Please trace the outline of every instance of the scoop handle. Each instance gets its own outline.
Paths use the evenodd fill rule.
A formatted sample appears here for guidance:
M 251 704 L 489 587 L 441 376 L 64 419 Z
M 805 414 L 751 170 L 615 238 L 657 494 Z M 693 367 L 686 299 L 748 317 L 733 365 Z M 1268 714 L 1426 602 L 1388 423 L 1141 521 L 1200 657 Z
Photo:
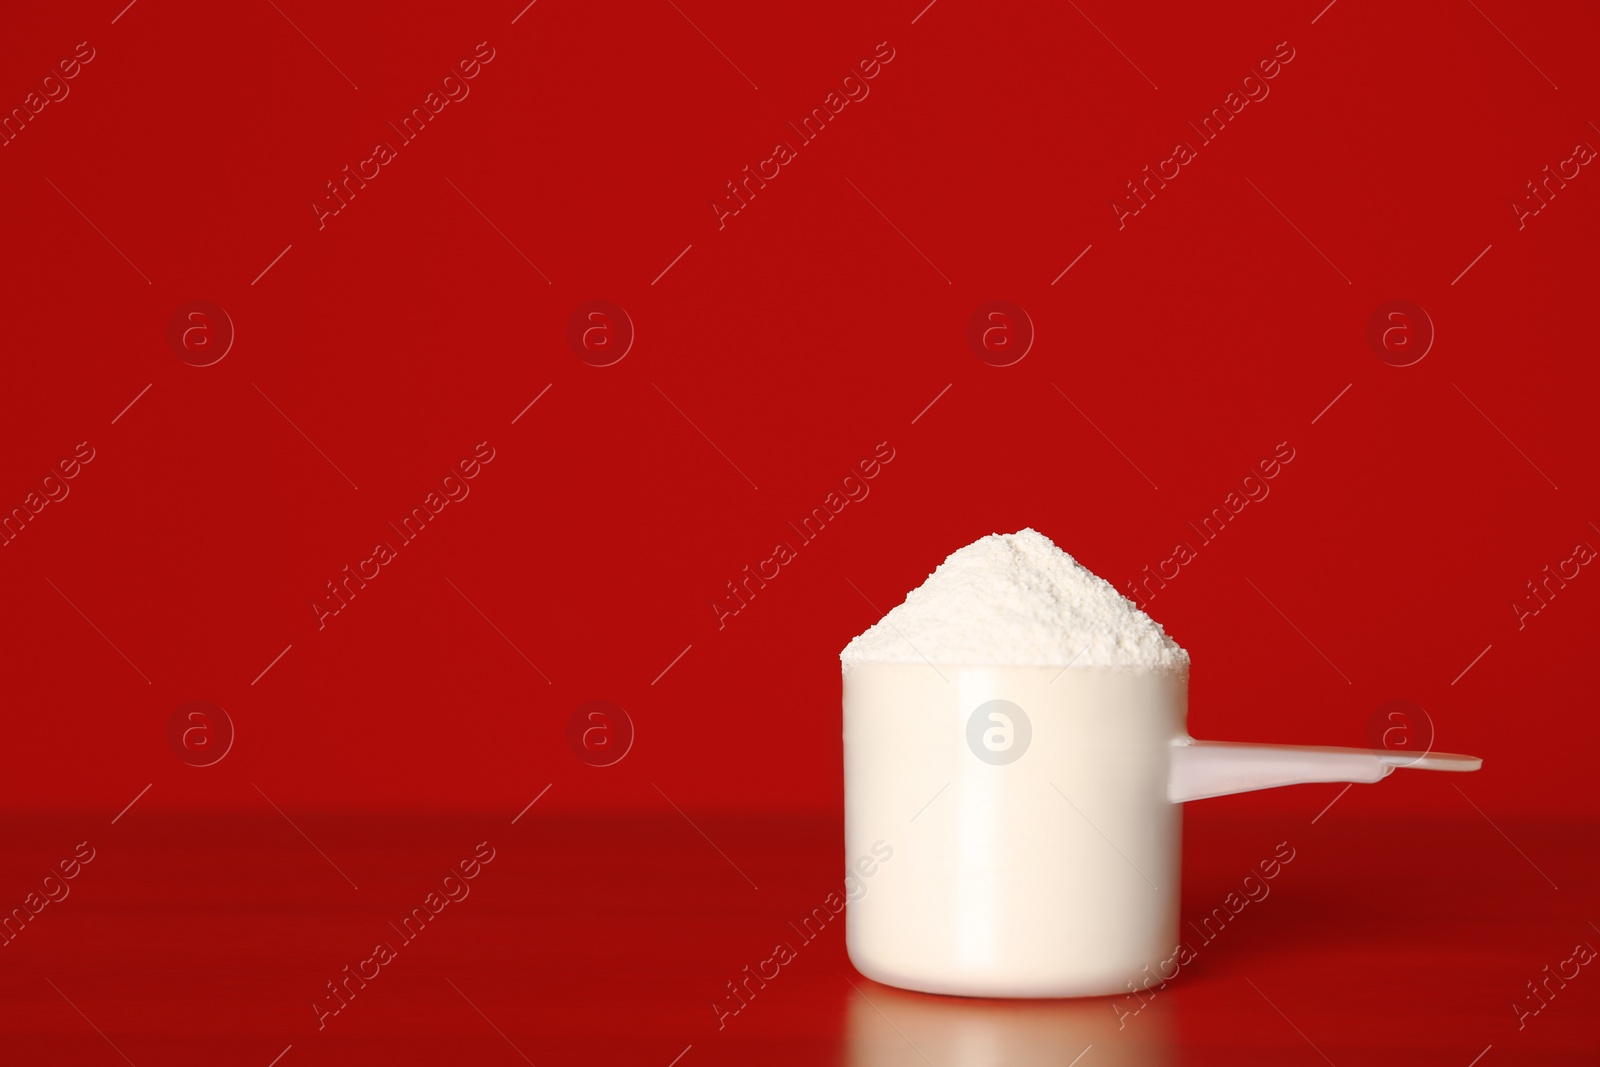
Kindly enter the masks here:
M 1172 744 L 1167 799 L 1176 803 L 1295 784 L 1321 782 L 1369 783 L 1379 781 L 1398 767 L 1460 772 L 1477 771 L 1483 760 L 1473 756 L 1431 752 L 1418 756 L 1409 753 L 1372 749 L 1200 741 L 1185 737 Z

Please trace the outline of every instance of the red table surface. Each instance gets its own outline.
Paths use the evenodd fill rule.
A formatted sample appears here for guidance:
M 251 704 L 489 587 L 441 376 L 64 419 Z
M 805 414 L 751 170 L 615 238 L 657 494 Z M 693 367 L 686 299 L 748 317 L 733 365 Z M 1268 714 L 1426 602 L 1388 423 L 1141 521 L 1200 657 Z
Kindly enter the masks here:
M 42 874 L 82 839 L 95 849 L 61 901 L 51 903 L 0 952 L 0 1055 L 6 1063 L 267 1064 L 417 1063 L 938 1065 L 1063 1064 L 1562 1064 L 1595 1062 L 1600 979 L 1584 968 L 1539 1003 L 1526 990 L 1600 935 L 1591 924 L 1597 863 L 1593 822 L 1394 817 L 1383 809 L 1382 786 L 1355 787 L 1327 808 L 1340 786 L 1302 786 L 1272 805 L 1189 806 L 1182 913 L 1194 960 L 1149 997 L 1010 1002 L 930 996 L 887 988 L 860 977 L 846 961 L 842 919 L 800 936 L 799 924 L 835 890 L 842 846 L 839 819 L 678 815 L 577 818 L 531 807 L 513 826 L 513 813 L 356 817 L 305 812 L 243 817 L 157 815 L 134 807 L 113 826 L 103 815 L 5 821 L 4 870 Z M 494 856 L 408 943 L 393 928 L 484 841 Z M 1197 928 L 1285 841 L 1294 858 L 1225 925 Z M 330 1015 L 326 984 L 361 966 L 379 940 L 396 945 L 395 956 Z M 712 1008 L 784 941 L 797 956 L 728 1015 Z M 19 903 L 31 880 L 8 874 L 0 890 Z

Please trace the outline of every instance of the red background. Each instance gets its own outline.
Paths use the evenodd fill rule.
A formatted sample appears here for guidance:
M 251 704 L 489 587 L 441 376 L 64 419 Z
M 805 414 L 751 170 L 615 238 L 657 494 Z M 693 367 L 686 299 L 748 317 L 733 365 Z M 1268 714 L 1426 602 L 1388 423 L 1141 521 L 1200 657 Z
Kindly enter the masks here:
M 0 554 L 7 716 L 0 804 L 20 841 L 44 818 L 109 818 L 149 783 L 129 817 L 286 813 L 516 812 L 549 783 L 540 813 L 662 816 L 791 815 L 834 819 L 841 807 L 837 651 L 961 544 L 1030 524 L 1119 586 L 1158 562 L 1281 441 L 1296 458 L 1149 606 L 1193 657 L 1191 732 L 1209 738 L 1364 745 L 1375 708 L 1400 698 L 1428 709 L 1440 748 L 1486 758 L 1470 779 L 1404 774 L 1340 800 L 1349 815 L 1465 826 L 1485 865 L 1522 864 L 1490 826 L 1596 814 L 1592 661 L 1600 580 L 1582 572 L 1520 630 L 1511 604 L 1543 569 L 1600 540 L 1593 427 L 1593 251 L 1600 183 L 1586 168 L 1521 230 L 1510 202 L 1581 141 L 1598 146 L 1593 9 L 1499 5 L 1159 7 L 809 4 L 465 4 L 336 9 L 114 2 L 12 11 L 0 41 L 0 106 L 9 111 L 85 39 L 96 56 L 0 155 L 6 205 L 0 507 L 13 508 L 82 440 L 96 457 Z M 310 603 L 483 440 L 496 450 L 470 490 L 321 631 Z M 711 601 L 885 440 L 896 457 L 798 559 L 720 630 Z M 884 40 L 895 52 L 857 101 L 720 230 L 711 203 Z M 323 229 L 309 204 L 483 40 L 495 59 Z M 1285 40 L 1295 59 L 1122 230 L 1109 203 Z M 564 740 L 571 711 L 591 698 L 617 701 L 638 730 L 626 760 L 586 767 Z M 197 770 L 168 748 L 167 719 L 194 698 L 221 704 L 238 731 L 226 760 Z M 165 335 L 175 309 L 198 298 L 226 308 L 238 336 L 224 360 L 200 369 L 177 359 Z M 1025 307 L 1038 337 L 1021 363 L 987 366 L 965 340 L 973 309 L 995 298 Z M 1421 363 L 1387 366 L 1365 340 L 1373 310 L 1398 298 L 1426 308 L 1438 337 Z M 568 317 L 593 298 L 625 307 L 638 337 L 622 362 L 598 369 L 568 347 Z M 1320 787 L 1210 802 L 1194 818 L 1272 810 L 1303 825 L 1334 793 Z M 1563 930 L 1594 903 L 1568 835 L 1538 865 L 1572 897 Z M 66 827 L 18 855 L 14 897 L 82 833 Z M 1508 997 L 1557 950 L 1531 945 L 1498 978 Z

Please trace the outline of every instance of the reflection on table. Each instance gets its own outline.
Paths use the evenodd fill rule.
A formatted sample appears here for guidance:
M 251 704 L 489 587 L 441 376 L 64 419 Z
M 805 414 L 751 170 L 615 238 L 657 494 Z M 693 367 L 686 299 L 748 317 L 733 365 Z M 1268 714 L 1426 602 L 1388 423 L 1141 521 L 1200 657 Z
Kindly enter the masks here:
M 917 993 L 885 986 L 859 976 L 850 977 L 855 990 L 848 995 L 845 1064 L 849 1067 L 970 1067 L 1067 1067 L 1092 1046 L 1093 1067 L 1164 1067 L 1175 1062 L 1171 1015 L 1157 998 L 1140 1010 L 1140 1001 L 1111 998 L 1048 1000 L 969 999 Z

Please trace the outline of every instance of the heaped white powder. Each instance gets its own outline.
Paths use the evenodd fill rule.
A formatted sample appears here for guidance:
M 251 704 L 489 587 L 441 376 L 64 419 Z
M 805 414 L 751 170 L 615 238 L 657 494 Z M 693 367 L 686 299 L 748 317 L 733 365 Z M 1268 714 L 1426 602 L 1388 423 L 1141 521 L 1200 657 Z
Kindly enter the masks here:
M 1189 655 L 1148 615 L 1036 530 L 1025 529 L 1017 533 L 988 535 L 950 555 L 906 600 L 849 643 L 840 655 L 844 671 L 866 662 L 968 665 L 1026 665 L 1187 672 Z

